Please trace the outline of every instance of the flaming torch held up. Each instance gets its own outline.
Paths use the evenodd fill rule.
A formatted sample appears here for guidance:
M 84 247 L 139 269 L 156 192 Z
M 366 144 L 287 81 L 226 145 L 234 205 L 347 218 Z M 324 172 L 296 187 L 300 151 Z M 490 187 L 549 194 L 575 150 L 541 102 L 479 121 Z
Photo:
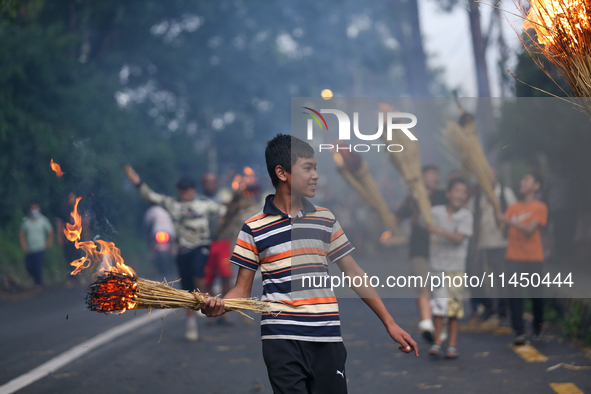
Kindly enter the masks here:
M 591 3 L 587 0 L 529 0 L 529 9 L 519 0 L 518 4 L 524 18 L 523 29 L 533 44 L 533 50 L 522 40 L 524 46 L 538 67 L 556 83 L 537 55 L 541 54 L 556 66 L 579 100 L 578 108 L 591 117 Z M 530 34 L 532 28 L 535 34 Z
M 133 309 L 159 309 L 180 308 L 198 310 L 206 303 L 206 296 L 198 291 L 190 292 L 173 288 L 168 284 L 138 278 L 132 268 L 125 265 L 119 249 L 113 243 L 100 240 L 94 241 L 79 241 L 82 230 L 82 217 L 78 214 L 77 207 L 82 197 L 78 197 L 72 213 L 74 224 L 67 223 L 64 232 L 67 239 L 73 242 L 77 248 L 83 250 L 85 255 L 71 263 L 74 268 L 71 275 L 76 275 L 84 269 L 100 265 L 95 280 L 88 288 L 86 300 L 89 310 L 107 313 L 121 313 Z M 268 310 L 268 303 L 264 303 L 254 299 L 232 299 L 224 300 L 225 308 L 242 314 L 246 311 L 262 312 Z
M 387 230 L 380 239 L 380 243 L 388 245 L 399 245 L 407 242 L 406 237 L 400 233 L 395 216 L 390 211 L 370 172 L 367 162 L 358 155 L 344 150 L 342 153 L 335 153 L 333 157 L 338 167 L 339 172 L 347 182 L 354 188 L 364 201 L 374 209 L 377 213 Z

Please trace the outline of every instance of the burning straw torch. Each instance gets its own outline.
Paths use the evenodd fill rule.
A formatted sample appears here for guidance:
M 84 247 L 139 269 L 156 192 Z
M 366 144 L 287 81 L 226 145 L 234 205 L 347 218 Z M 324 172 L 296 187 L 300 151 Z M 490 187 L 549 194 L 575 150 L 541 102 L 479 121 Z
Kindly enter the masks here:
M 533 50 L 522 40 L 523 45 L 535 63 L 552 81 L 556 83 L 538 56 L 540 54 L 547 58 L 549 62 L 556 66 L 579 100 L 578 108 L 591 117 L 591 3 L 587 0 L 529 0 L 529 8 L 520 0 L 518 4 L 524 18 L 523 29 L 533 44 Z M 530 34 L 532 28 L 535 34 Z
M 140 278 L 135 273 L 131 267 L 125 265 L 119 249 L 113 243 L 100 240 L 92 241 L 81 241 L 82 219 L 77 210 L 81 197 L 78 197 L 72 213 L 74 224 L 67 223 L 64 232 L 67 239 L 75 243 L 76 248 L 83 250 L 86 255 L 70 263 L 75 268 L 71 274 L 75 275 L 80 273 L 83 269 L 99 266 L 94 282 L 89 285 L 86 300 L 89 310 L 107 313 L 122 313 L 128 310 L 139 309 L 167 309 L 180 308 L 198 310 L 206 303 L 206 296 L 198 291 L 190 292 L 173 288 L 168 283 L 161 283 Z M 269 303 L 260 302 L 254 298 L 248 299 L 230 299 L 224 300 L 226 310 L 236 311 L 247 316 L 243 311 L 251 311 L 258 312 L 269 311 Z

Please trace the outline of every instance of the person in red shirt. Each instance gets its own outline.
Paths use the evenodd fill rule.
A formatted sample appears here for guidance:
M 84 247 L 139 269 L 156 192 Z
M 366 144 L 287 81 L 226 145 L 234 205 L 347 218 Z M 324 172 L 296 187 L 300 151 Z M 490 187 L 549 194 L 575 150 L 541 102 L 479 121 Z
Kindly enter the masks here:
M 521 281 L 521 273 L 537 274 L 542 277 L 544 253 L 540 229 L 547 224 L 548 210 L 546 204 L 536 199 L 536 195 L 541 188 L 542 180 L 538 174 L 528 173 L 520 181 L 520 193 L 523 199 L 508 207 L 504 215 L 499 215 L 498 219 L 501 224 L 508 226 L 507 247 L 505 257 L 507 261 L 507 280 L 510 280 L 514 273 L 517 273 L 517 281 Z M 526 343 L 525 331 L 523 317 L 523 294 L 514 294 L 520 297 L 510 299 L 512 325 L 516 334 L 515 345 L 522 345 Z M 533 332 L 534 338 L 540 335 L 543 323 L 543 298 L 533 298 Z M 513 290 L 522 290 L 519 288 L 509 287 Z

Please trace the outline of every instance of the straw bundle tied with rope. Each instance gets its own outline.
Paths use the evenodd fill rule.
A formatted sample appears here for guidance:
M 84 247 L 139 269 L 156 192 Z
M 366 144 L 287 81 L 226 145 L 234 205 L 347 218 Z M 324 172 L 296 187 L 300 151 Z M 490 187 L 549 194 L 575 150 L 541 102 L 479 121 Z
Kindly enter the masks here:
M 525 48 L 535 63 L 556 85 L 560 86 L 551 75 L 538 55 L 542 55 L 557 68 L 572 90 L 575 96 L 579 98 L 579 103 L 574 103 L 577 108 L 591 117 L 591 2 L 587 0 L 530 0 L 527 7 L 519 0 L 517 5 L 521 12 L 524 19 L 523 28 L 526 35 L 532 42 L 533 48 L 520 38 Z M 535 34 L 530 33 L 529 29 L 533 29 Z M 561 88 L 565 94 L 569 94 Z
M 442 130 L 443 142 L 447 149 L 451 151 L 453 156 L 458 157 L 462 164 L 462 169 L 474 177 L 493 205 L 496 213 L 502 213 L 498 200 L 495 198 L 493 186 L 494 176 L 477 135 L 474 117 L 460 106 L 461 115 L 458 122 L 451 120 L 446 120 L 446 128 Z
M 174 288 L 168 283 L 162 283 L 118 273 L 109 272 L 98 277 L 88 288 L 86 299 L 87 306 L 92 311 L 108 313 L 121 313 L 131 309 L 174 309 L 178 308 L 200 310 L 205 304 L 207 297 L 203 293 L 196 291 L 191 292 Z M 244 311 L 249 311 L 258 313 L 270 311 L 270 303 L 258 301 L 256 298 L 224 299 L 224 308 L 229 311 L 235 311 L 250 318 Z
M 422 170 L 419 145 L 417 141 L 411 141 L 406 144 L 401 152 L 388 152 L 389 158 L 401 176 L 405 181 L 413 197 L 417 203 L 420 212 L 425 222 L 429 224 L 433 221 L 431 213 L 431 205 L 428 193 L 422 179 Z M 384 103 L 380 103 L 380 111 L 389 112 L 397 112 L 389 105 Z M 382 137 L 386 138 L 385 133 Z
M 352 154 L 344 151 L 343 154 L 337 153 L 334 155 L 338 165 L 338 171 L 349 184 L 355 189 L 365 202 L 375 210 L 384 225 L 392 234 L 385 243 L 389 245 L 398 245 L 405 244 L 408 240 L 399 230 L 396 218 L 391 212 L 388 206 L 376 184 L 366 161 L 356 155 L 353 164 L 351 158 Z M 345 157 L 350 157 L 349 162 Z

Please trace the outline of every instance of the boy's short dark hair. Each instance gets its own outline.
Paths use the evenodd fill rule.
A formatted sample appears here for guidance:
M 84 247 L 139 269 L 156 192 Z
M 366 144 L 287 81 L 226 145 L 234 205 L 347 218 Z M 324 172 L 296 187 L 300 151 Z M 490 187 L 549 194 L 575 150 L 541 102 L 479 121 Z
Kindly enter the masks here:
M 275 188 L 279 183 L 279 179 L 275 173 L 275 169 L 279 164 L 289 173 L 291 173 L 291 167 L 300 158 L 310 158 L 314 156 L 314 150 L 308 143 L 293 136 L 279 133 L 267 143 L 265 154 L 267 169 L 273 185 Z
M 196 189 L 196 183 L 195 179 L 189 176 L 185 175 L 178 179 L 176 186 L 180 190 Z
M 540 189 L 542 189 L 543 183 L 543 179 L 542 175 L 537 172 L 531 171 L 533 172 L 529 172 L 526 174 L 524 175 L 529 175 L 533 177 L 535 182 L 539 184 L 540 185 Z
M 424 165 L 422 168 L 422 174 L 426 173 L 425 172 L 433 170 L 439 172 L 439 167 L 433 164 L 427 164 L 429 165 Z
M 469 188 L 468 184 L 466 180 L 460 177 L 450 179 L 447 186 L 447 191 L 451 191 L 456 184 L 461 183 L 459 184 L 463 184 L 468 188 Z

